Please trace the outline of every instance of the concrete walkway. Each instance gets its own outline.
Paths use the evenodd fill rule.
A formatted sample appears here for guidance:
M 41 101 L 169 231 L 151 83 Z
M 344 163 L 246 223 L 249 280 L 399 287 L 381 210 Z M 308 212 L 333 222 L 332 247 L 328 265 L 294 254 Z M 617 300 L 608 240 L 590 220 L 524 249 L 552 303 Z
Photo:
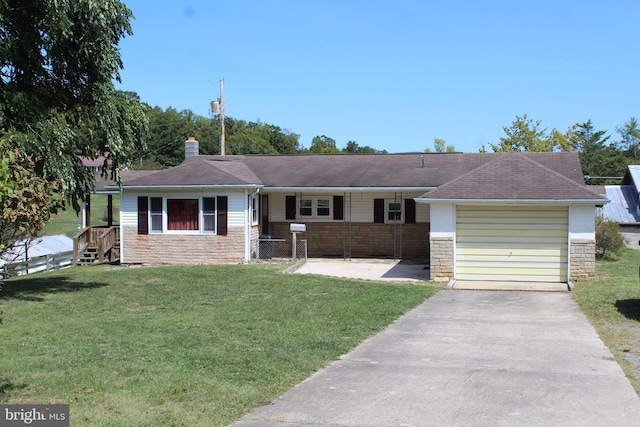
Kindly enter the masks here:
M 443 290 L 378 334 L 297 386 L 270 405 L 258 409 L 233 425 L 241 427 L 272 426 L 560 426 L 640 426 L 640 400 L 611 354 L 567 292 L 495 292 Z

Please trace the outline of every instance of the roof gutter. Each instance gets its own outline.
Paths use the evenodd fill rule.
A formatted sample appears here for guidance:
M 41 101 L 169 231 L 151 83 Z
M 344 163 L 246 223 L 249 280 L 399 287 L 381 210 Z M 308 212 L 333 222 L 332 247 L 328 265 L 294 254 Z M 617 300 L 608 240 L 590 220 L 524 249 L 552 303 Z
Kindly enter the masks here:
M 264 191 L 275 192 L 331 192 L 339 191 L 342 192 L 380 192 L 387 191 L 400 192 L 415 191 L 424 193 L 435 189 L 438 187 L 264 187 Z
M 538 199 L 432 199 L 418 197 L 414 199 L 416 203 L 428 204 L 437 203 L 452 203 L 461 205 L 496 204 L 534 204 L 555 205 L 578 204 L 585 204 L 604 205 L 610 201 L 607 199 L 570 199 L 560 200 Z
M 183 190 L 188 189 L 192 190 L 209 189 L 213 189 L 217 190 L 222 189 L 234 189 L 238 190 L 243 189 L 259 189 L 264 188 L 265 185 L 255 184 L 226 185 L 223 184 L 219 185 L 133 185 L 131 186 L 123 185 L 122 190 Z

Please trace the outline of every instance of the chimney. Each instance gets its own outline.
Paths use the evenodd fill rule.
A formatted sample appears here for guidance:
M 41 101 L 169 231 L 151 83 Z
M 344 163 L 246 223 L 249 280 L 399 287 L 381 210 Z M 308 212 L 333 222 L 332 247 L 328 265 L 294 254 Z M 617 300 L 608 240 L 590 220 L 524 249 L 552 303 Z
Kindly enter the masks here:
M 196 156 L 199 155 L 199 143 L 195 138 L 190 136 L 185 142 L 185 159 L 192 156 Z

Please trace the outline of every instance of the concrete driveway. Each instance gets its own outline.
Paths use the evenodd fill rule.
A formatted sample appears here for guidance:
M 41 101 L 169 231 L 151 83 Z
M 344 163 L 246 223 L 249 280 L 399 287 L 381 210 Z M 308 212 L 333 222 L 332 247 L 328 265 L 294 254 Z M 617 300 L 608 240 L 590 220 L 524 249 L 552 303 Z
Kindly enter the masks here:
M 381 332 L 300 384 L 269 405 L 258 409 L 234 424 L 239 427 L 258 426 L 599 426 L 640 426 L 640 400 L 611 354 L 568 293 L 443 290 Z

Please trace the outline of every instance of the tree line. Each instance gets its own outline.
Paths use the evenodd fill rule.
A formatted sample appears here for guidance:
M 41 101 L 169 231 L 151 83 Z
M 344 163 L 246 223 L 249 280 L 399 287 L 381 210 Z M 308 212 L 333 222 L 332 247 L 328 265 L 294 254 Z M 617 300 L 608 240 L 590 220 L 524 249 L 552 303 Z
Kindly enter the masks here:
M 613 140 L 606 130 L 596 130 L 591 120 L 573 125 L 564 134 L 555 129 L 548 131 L 542 127 L 540 121 L 534 121 L 525 115 L 517 116 L 511 126 L 503 127 L 505 134 L 497 143 L 487 143 L 493 152 L 516 151 L 548 152 L 555 151 L 576 151 L 580 153 L 581 164 L 587 183 L 598 184 L 619 183 L 619 177 L 623 176 L 628 165 L 640 163 L 640 129 L 637 119 L 633 117 L 615 128 L 618 135 L 618 140 Z M 485 153 L 487 147 L 483 146 L 480 151 Z
M 174 166 L 182 162 L 184 158 L 184 140 L 191 135 L 199 142 L 200 154 L 211 155 L 220 154 L 220 144 L 221 124 L 218 116 L 211 118 L 194 114 L 191 110 L 178 111 L 174 108 L 151 107 L 146 105 L 149 131 L 146 137 L 146 146 L 133 161 L 133 167 L 151 169 Z M 230 155 L 259 154 L 299 154 L 304 153 L 323 154 L 354 153 L 387 153 L 367 146 L 360 146 L 356 141 L 348 141 L 344 149 L 339 149 L 335 140 L 325 135 L 313 137 L 309 148 L 305 148 L 301 144 L 299 135 L 279 126 L 258 121 L 247 121 L 226 116 L 225 121 L 225 154 Z M 141 101 L 136 94 L 129 92 L 129 96 Z
M 596 130 L 591 121 L 574 124 L 563 133 L 554 128 L 550 131 L 542 127 L 541 121 L 534 121 L 525 114 L 515 118 L 511 125 L 502 127 L 505 134 L 495 143 L 489 142 L 480 148 L 479 152 L 529 151 L 533 152 L 568 151 L 578 151 L 580 155 L 583 172 L 590 178 L 587 183 L 600 184 L 614 182 L 625 173 L 627 165 L 640 163 L 640 128 L 637 120 L 633 117 L 616 128 L 618 137 L 615 141 L 605 130 Z M 146 106 L 149 123 L 146 148 L 133 163 L 135 168 L 158 168 L 175 166 L 184 160 L 184 140 L 189 136 L 194 136 L 200 143 L 200 154 L 220 154 L 219 142 L 221 130 L 220 122 L 217 117 L 209 118 L 197 115 L 190 110 L 178 111 L 172 108 L 165 109 Z M 344 148 L 339 149 L 334 139 L 325 135 L 313 137 L 308 149 L 300 144 L 300 136 L 276 125 L 235 119 L 228 116 L 225 120 L 226 153 L 231 155 L 254 154 L 320 154 L 387 153 L 387 150 L 376 150 L 369 146 L 360 146 L 356 141 L 348 141 Z M 441 138 L 434 138 L 433 148 L 427 147 L 423 152 L 456 152 L 455 147 Z

